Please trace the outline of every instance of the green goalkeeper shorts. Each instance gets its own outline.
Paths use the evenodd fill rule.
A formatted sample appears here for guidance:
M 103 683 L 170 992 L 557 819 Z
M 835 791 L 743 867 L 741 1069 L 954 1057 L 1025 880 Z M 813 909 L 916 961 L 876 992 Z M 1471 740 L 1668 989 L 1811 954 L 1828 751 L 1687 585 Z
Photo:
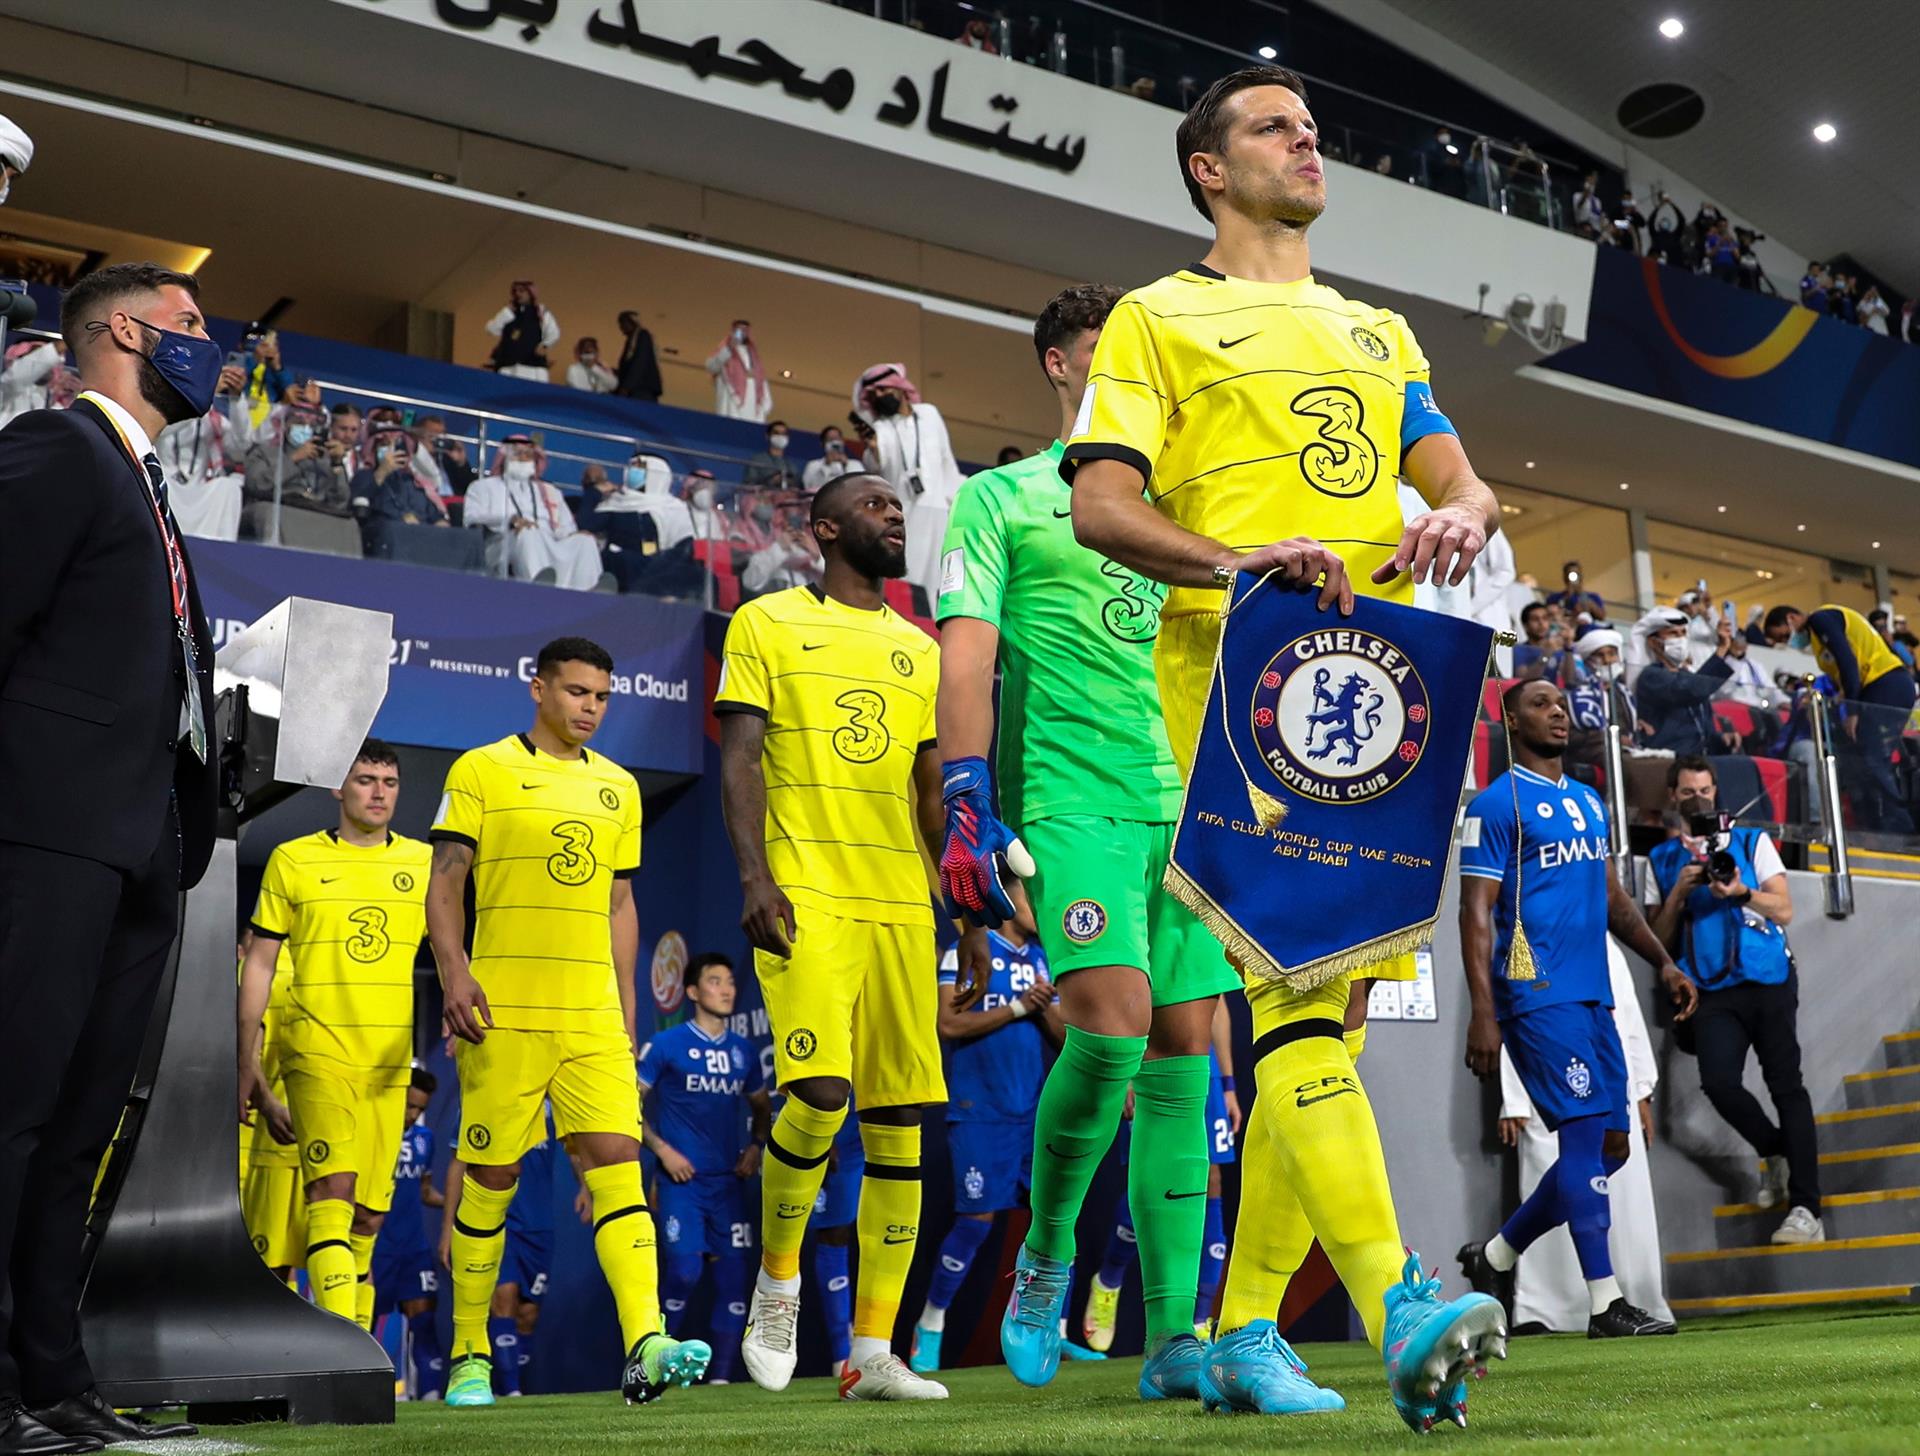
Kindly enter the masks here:
M 1192 1001 L 1239 988 L 1240 977 L 1225 960 L 1221 946 L 1199 921 L 1161 886 L 1175 830 L 1171 823 L 1145 823 L 1090 816 L 1060 815 L 1033 821 L 1018 831 L 1038 868 L 1028 885 L 1040 936 L 1055 978 L 1085 967 L 1118 965 L 1140 969 L 1149 976 L 1154 1007 Z

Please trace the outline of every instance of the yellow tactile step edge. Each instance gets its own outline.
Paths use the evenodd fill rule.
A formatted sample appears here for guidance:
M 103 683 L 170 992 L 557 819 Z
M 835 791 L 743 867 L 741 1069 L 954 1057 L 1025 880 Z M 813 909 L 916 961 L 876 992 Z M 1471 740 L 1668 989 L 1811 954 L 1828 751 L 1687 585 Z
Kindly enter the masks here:
M 1920 1246 L 1920 1233 L 1911 1233 L 1836 1240 L 1804 1244 L 1772 1244 L 1730 1249 L 1681 1252 L 1667 1255 L 1666 1262 L 1673 1264 L 1718 1261 L 1741 1258 L 1809 1253 L 1843 1252 Z
M 1920 1199 L 1920 1187 L 1825 1195 L 1821 1198 L 1823 1208 L 1860 1206 L 1883 1202 Z M 1758 1203 L 1749 1203 L 1715 1206 L 1714 1217 L 1725 1217 L 1751 1215 L 1778 1211 L 1762 1208 Z
M 1910 1299 L 1913 1293 L 1913 1285 L 1886 1285 L 1844 1289 L 1801 1291 L 1747 1295 L 1704 1297 L 1669 1300 L 1670 1309 L 1681 1312 L 1736 1311 L 1746 1309 L 1765 1309 L 1833 1303 L 1847 1303 Z

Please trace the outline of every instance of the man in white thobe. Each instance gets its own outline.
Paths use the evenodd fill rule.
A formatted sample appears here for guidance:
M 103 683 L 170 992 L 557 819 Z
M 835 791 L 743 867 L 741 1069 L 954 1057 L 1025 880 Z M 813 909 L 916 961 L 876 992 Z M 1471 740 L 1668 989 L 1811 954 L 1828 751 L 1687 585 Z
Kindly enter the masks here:
M 494 574 L 576 590 L 613 590 L 616 584 L 603 568 L 596 539 L 580 530 L 563 492 L 543 477 L 541 452 L 528 435 L 514 435 L 503 441 L 493 472 L 476 481 L 467 491 L 464 518 L 466 525 L 487 531 L 487 565 Z

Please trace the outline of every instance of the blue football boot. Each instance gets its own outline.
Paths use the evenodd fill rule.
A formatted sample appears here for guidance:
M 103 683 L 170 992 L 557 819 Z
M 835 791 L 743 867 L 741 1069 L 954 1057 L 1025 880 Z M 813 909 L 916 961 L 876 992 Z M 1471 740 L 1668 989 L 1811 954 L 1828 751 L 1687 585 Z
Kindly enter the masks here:
M 1212 1343 L 1203 1363 L 1201 1384 L 1203 1403 L 1210 1412 L 1228 1411 L 1280 1415 L 1338 1411 L 1346 1409 L 1344 1399 L 1334 1391 L 1322 1389 L 1306 1378 L 1307 1366 L 1279 1334 L 1274 1321 L 1261 1319 Z
M 1441 1280 L 1424 1278 L 1417 1253 L 1410 1253 L 1403 1267 L 1402 1281 L 1385 1292 L 1384 1364 L 1394 1405 L 1407 1425 L 1420 1434 L 1429 1431 L 1442 1414 L 1464 1425 L 1464 1376 L 1468 1373 L 1483 1374 L 1489 1355 L 1505 1359 L 1507 1331 L 1505 1315 L 1496 1299 L 1474 1292 L 1445 1304 L 1438 1298 Z
M 1034 1253 L 1023 1244 L 1013 1272 L 1013 1289 L 1000 1329 L 1002 1353 L 1009 1369 L 1021 1383 L 1036 1387 L 1048 1384 L 1057 1372 L 1061 1354 L 1060 1322 L 1071 1286 L 1072 1266 L 1064 1261 Z
M 1168 1339 L 1147 1355 L 1139 1377 L 1138 1388 L 1142 1400 L 1179 1399 L 1199 1400 L 1203 1397 L 1203 1370 L 1207 1347 L 1191 1334 L 1181 1333 Z

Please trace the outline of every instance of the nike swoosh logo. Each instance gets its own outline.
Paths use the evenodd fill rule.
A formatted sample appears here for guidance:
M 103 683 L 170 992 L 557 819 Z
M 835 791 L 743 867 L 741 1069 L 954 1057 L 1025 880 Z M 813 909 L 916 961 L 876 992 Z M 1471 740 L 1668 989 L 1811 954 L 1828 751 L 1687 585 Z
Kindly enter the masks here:
M 1221 339 L 1217 345 L 1222 349 L 1229 349 L 1257 335 L 1261 331 L 1256 331 L 1232 340 Z
M 805 1216 L 810 1209 L 790 1213 L 780 1210 L 776 1210 L 776 1216 L 781 1219 L 791 1219 Z
M 340 877 L 323 877 L 318 881 L 322 885 L 327 885 L 335 882 Z
M 1045 1150 L 1050 1156 L 1064 1160 L 1073 1160 L 1086 1157 L 1090 1150 L 1065 1154 L 1059 1152 L 1048 1142 L 1045 1146 Z
M 801 648 L 802 652 L 818 650 L 830 644 L 802 644 Z
M 891 1246 L 915 1242 L 917 1235 L 910 1235 L 898 1237 L 889 1235 L 883 1238 L 883 1244 Z
M 1067 510 L 1054 510 L 1052 513 L 1055 518 L 1060 519 L 1067 519 L 1071 517 L 1072 513 L 1070 508 Z
M 1357 1095 L 1356 1089 L 1350 1088 L 1341 1088 L 1334 1091 L 1312 1097 L 1302 1097 L 1297 1099 L 1296 1106 L 1302 1108 L 1343 1095 Z
M 522 783 L 520 787 L 525 791 L 533 790 L 539 787 L 539 784 Z
M 1190 1198 L 1206 1196 L 1207 1190 L 1203 1189 L 1196 1192 L 1182 1193 L 1176 1193 L 1171 1190 L 1164 1191 L 1163 1197 L 1167 1200 L 1174 1201 Z

